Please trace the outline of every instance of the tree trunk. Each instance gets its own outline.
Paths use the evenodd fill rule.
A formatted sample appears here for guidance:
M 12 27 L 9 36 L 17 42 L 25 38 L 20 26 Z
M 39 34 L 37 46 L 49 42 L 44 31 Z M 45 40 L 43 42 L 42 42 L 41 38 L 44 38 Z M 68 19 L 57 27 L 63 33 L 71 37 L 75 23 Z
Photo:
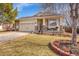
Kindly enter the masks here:
M 76 41 L 77 37 L 77 19 L 73 18 L 72 21 L 72 45 L 76 46 L 77 44 L 77 39 Z
M 72 39 L 71 42 L 72 40 L 72 45 L 75 46 L 77 45 L 77 25 L 78 13 L 78 4 L 76 3 L 72 3 L 70 4 L 71 12 L 70 10 L 71 15 L 70 15 L 72 19 Z

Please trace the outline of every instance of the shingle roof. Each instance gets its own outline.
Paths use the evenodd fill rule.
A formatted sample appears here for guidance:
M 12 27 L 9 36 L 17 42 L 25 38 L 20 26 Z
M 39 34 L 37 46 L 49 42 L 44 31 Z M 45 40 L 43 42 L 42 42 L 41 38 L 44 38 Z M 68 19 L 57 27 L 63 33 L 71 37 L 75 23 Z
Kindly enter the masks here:
M 58 17 L 56 18 L 63 17 L 61 14 L 58 14 L 54 12 L 48 11 L 43 11 L 39 12 L 35 15 L 27 17 L 23 17 L 19 19 L 26 18 L 44 18 L 42 17 L 47 18 L 53 18 L 51 17 L 55 18 Z
M 58 14 L 57 11 L 55 11 L 49 7 L 50 8 L 46 8 L 46 9 L 39 12 L 35 15 L 33 16 L 60 16 L 62 14 Z

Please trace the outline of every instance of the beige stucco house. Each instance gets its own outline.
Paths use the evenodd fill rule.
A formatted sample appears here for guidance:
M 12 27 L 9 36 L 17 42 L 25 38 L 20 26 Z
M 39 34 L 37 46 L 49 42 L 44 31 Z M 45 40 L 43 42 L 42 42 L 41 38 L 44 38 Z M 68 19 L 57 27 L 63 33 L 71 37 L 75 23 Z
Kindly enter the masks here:
M 19 31 L 31 32 L 38 33 L 46 33 L 44 34 L 49 33 L 58 33 L 63 32 L 63 27 L 62 26 L 63 24 L 61 22 L 64 18 L 62 15 L 53 13 L 54 14 L 50 13 L 46 13 L 48 12 L 44 13 L 39 13 L 33 16 L 20 18 L 18 21 L 19 22 L 15 22 L 17 23 L 16 27 L 18 30 Z

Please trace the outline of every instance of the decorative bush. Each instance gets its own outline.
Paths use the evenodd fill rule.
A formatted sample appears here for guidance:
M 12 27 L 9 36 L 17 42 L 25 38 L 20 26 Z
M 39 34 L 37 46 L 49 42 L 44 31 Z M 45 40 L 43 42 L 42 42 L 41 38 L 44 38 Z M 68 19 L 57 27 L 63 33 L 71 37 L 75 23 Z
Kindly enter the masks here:
M 64 28 L 66 32 L 72 33 L 72 29 L 69 25 L 68 28 L 66 25 Z M 77 33 L 79 33 L 79 27 L 77 27 Z

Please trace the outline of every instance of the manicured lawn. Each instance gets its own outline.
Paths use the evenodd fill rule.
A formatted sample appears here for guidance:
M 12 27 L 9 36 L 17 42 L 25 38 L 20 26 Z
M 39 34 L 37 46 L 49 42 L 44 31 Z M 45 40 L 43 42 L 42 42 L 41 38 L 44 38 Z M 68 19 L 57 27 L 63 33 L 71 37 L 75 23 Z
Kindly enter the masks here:
M 24 38 L 19 38 L 11 41 L 3 42 L 5 43 L 0 43 L 0 48 L 1 46 L 0 51 L 0 55 L 14 55 L 21 56 L 19 55 L 24 56 L 29 56 L 27 55 L 32 56 L 47 56 L 47 55 L 51 56 L 55 55 L 54 56 L 58 54 L 56 54 L 50 49 L 48 45 L 50 41 L 55 41 L 53 40 L 61 39 L 66 40 L 70 38 L 71 37 L 58 36 L 54 36 L 44 35 L 30 34 L 29 35 L 22 37 Z

